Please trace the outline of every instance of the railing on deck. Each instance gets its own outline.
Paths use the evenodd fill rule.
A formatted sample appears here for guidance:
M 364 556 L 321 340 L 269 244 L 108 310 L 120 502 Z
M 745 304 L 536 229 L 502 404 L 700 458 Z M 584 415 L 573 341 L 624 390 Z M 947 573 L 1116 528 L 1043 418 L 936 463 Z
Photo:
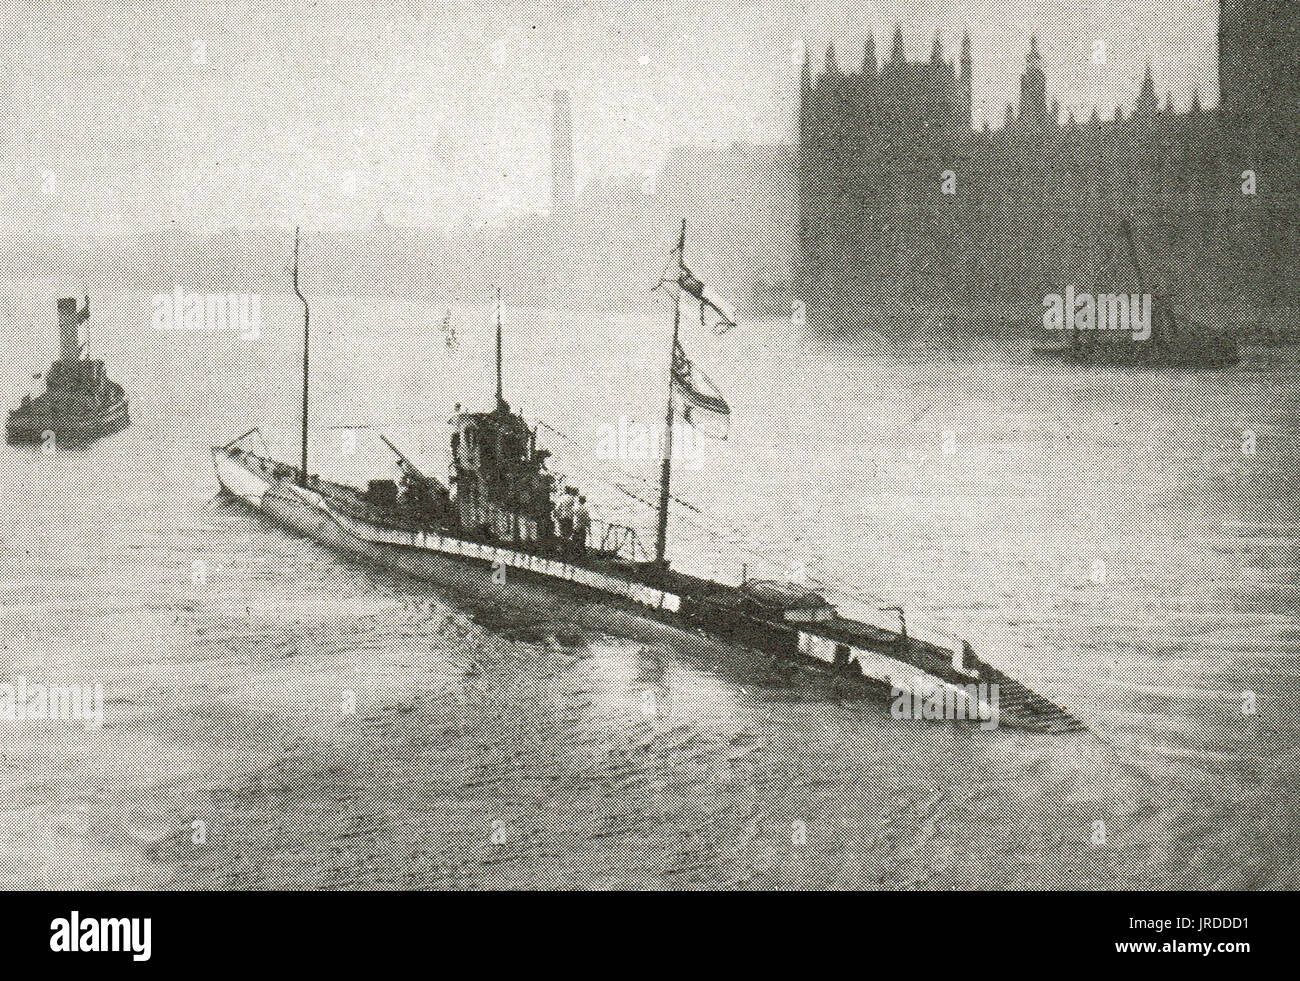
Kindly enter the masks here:
M 605 528 L 600 538 L 600 551 L 610 553 L 635 562 L 640 558 L 648 561 L 649 555 L 641 544 L 635 529 L 621 524 L 609 523 L 597 520 L 593 522 L 593 533 L 598 525 Z M 594 534 L 588 536 L 594 539 Z

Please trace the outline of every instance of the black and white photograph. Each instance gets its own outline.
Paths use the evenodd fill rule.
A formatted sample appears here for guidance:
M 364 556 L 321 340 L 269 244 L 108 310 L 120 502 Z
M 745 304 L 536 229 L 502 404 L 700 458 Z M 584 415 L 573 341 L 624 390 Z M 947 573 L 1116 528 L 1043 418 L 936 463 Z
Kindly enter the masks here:
M 924 916 L 955 925 L 972 905 L 957 894 L 1109 893 L 1116 920 L 1093 938 L 1117 960 L 1157 951 L 1243 965 L 1251 926 L 1210 903 L 1132 902 L 1142 892 L 1272 893 L 1300 887 L 1300 4 L 1283 0 L 750 0 L 204 0 L 43 4 L 3 0 L 0 4 L 0 378 L 0 890 L 57 908 L 30 943 L 50 952 L 146 961 L 166 931 L 112 911 L 115 892 L 178 909 L 199 893 L 590 892 L 931 893 Z

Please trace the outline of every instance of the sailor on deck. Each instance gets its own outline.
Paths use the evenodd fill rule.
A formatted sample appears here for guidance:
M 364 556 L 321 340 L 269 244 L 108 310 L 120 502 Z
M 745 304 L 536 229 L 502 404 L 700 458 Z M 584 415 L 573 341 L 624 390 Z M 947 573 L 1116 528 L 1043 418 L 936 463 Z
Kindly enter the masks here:
M 576 500 L 576 491 L 571 487 L 566 487 L 565 492 L 556 506 L 555 513 L 561 539 L 566 544 L 571 540 L 573 535 Z
M 573 524 L 573 541 L 576 551 L 580 554 L 585 552 L 591 521 L 590 513 L 587 506 L 585 496 L 580 496 L 574 513 Z

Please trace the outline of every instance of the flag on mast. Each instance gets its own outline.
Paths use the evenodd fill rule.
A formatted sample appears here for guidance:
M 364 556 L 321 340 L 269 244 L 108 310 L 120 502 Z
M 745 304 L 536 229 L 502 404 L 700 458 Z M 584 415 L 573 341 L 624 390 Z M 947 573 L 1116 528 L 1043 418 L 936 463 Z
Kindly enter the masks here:
M 672 388 L 681 418 L 704 435 L 717 439 L 726 439 L 729 431 L 730 408 L 711 381 L 694 364 L 687 356 L 681 344 L 677 342 L 673 353 L 672 376 Z
M 458 349 L 458 341 L 455 329 L 452 323 L 452 310 L 448 308 L 442 322 L 441 328 L 444 336 L 446 347 L 453 349 Z
M 679 271 L 678 286 L 700 302 L 701 323 L 707 325 L 707 315 L 711 313 L 715 317 L 712 327 L 716 334 L 722 334 L 736 326 L 736 312 L 733 306 L 716 295 L 707 287 L 681 262 L 679 256 Z

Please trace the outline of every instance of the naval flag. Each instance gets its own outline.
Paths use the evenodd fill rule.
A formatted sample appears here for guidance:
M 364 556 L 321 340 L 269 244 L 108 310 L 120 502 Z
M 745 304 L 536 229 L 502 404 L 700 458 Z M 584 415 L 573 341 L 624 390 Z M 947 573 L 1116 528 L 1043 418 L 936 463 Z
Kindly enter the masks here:
M 718 439 L 726 439 L 729 431 L 730 408 L 711 381 L 688 359 L 679 341 L 673 351 L 672 387 L 682 419 L 704 435 Z
M 707 323 L 707 315 L 712 314 L 714 318 L 713 329 L 715 333 L 722 334 L 736 326 L 736 313 L 732 305 L 718 297 L 695 276 L 684 264 L 679 262 L 679 273 L 678 284 L 681 288 L 700 302 L 702 324 Z

